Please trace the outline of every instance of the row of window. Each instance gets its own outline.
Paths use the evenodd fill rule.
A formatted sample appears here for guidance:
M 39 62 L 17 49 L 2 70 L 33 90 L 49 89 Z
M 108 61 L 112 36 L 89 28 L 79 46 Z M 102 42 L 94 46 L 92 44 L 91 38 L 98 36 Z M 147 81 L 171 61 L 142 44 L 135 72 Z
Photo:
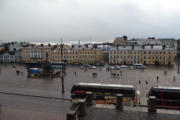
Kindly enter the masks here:
M 117 58 L 126 59 L 130 59 L 128 58 L 133 59 L 139 59 L 141 57 L 139 56 L 110 56 L 111 59 L 114 59 L 112 58 L 117 59 L 115 58 L 119 59 Z M 144 59 L 165 59 L 165 56 L 144 56 Z M 171 57 L 172 56 L 167 57 L 170 59 Z
M 94 56 L 79 56 L 80 57 L 78 58 L 83 58 L 94 59 L 96 57 Z M 78 56 L 65 56 L 62 58 L 66 58 L 66 59 L 70 58 L 77 59 L 78 57 Z M 52 56 L 52 58 L 61 58 L 61 56 Z
M 91 59 L 96 57 L 94 56 L 80 56 L 80 58 L 91 58 Z
M 50 62 L 59 63 L 62 61 L 60 60 L 53 60 Z M 66 61 L 69 63 L 74 62 L 71 60 Z
M 165 59 L 165 56 L 147 56 L 149 57 L 144 56 L 144 59 Z M 170 59 L 172 57 L 169 56 L 168 58 Z
M 141 62 L 139 61 L 117 61 L 113 60 L 115 61 L 110 61 L 110 64 L 139 64 Z M 144 61 L 143 64 L 145 63 L 148 64 L 154 64 L 156 62 L 152 61 Z M 165 64 L 165 61 L 157 61 L 161 64 Z
M 67 54 L 74 55 L 75 54 L 76 55 L 79 53 L 77 52 L 63 52 L 64 55 L 69 55 Z M 96 52 L 78 52 L 81 54 L 96 54 Z M 61 54 L 61 52 L 54 51 L 52 54 Z
M 124 59 L 129 58 L 133 59 L 134 57 L 134 59 L 138 58 L 139 60 L 140 56 L 112 56 L 109 58 L 113 59 L 111 58 L 119 58 L 123 59 L 124 57 Z
M 14 62 L 21 57 L 19 56 L 0 56 L 0 61 L 3 62 Z
M 77 58 L 77 56 L 63 56 L 63 58 Z M 52 56 L 52 58 L 61 58 L 61 56 Z
M 66 54 L 67 55 L 68 54 L 72 55 L 70 54 L 75 55 L 73 54 L 77 55 L 79 53 L 77 52 L 63 52 L 64 56 Z M 52 54 L 61 54 L 61 52 L 54 51 Z
M 119 61 L 113 60 L 115 61 L 110 61 L 110 64 L 139 64 L 141 62 L 139 61 Z
M 156 51 L 150 52 L 151 51 L 148 52 L 144 51 L 144 54 L 147 54 L 145 53 L 149 54 L 153 53 L 151 54 L 166 54 L 166 52 L 165 51 L 161 52 L 163 51 L 158 52 L 160 51 Z M 171 54 L 170 50 L 168 53 Z
M 114 54 L 112 53 L 117 54 L 140 54 L 140 52 L 134 51 L 123 51 L 125 52 L 119 51 L 112 51 L 109 53 Z M 150 54 L 166 54 L 167 51 L 144 51 L 144 54 L 147 54 L 145 53 Z M 170 50 L 168 53 L 171 54 Z
M 9 58 L 16 58 L 16 56 L 0 56 L 1 60 L 3 57 L 4 59 Z
M 134 52 L 130 51 L 124 52 L 120 51 L 122 52 L 118 51 L 112 51 L 109 53 L 114 54 L 112 53 L 117 54 L 132 54 L 132 53 L 136 54 L 140 54 L 140 52 L 136 52 L 135 50 Z

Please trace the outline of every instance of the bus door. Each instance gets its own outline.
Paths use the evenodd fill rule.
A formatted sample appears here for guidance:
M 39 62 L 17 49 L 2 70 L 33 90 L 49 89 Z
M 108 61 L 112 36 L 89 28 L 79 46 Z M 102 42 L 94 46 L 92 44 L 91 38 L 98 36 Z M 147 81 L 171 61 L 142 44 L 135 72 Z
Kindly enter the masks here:
M 164 95 L 163 91 L 160 91 L 160 97 L 161 105 L 164 106 L 165 104 L 164 99 Z

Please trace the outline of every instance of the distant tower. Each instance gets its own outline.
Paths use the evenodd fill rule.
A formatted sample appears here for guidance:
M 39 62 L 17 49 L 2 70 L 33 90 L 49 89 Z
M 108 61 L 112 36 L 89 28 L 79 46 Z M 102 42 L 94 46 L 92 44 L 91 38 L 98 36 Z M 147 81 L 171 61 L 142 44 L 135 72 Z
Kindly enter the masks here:
M 80 39 L 78 42 L 79 46 L 80 44 Z

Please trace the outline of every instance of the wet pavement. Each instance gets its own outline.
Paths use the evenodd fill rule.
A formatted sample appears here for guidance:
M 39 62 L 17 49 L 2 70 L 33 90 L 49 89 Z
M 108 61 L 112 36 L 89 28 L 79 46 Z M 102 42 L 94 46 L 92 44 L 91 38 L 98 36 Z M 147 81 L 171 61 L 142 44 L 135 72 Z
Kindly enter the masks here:
M 48 120 L 51 118 L 55 120 L 58 119 L 65 119 L 65 115 L 69 109 L 70 104 L 69 100 L 65 100 L 53 99 L 55 98 L 70 99 L 70 91 L 73 84 L 79 82 L 89 82 L 106 83 L 110 83 L 127 84 L 134 85 L 136 89 L 140 90 L 141 94 L 141 104 L 146 106 L 146 97 L 145 97 L 151 86 L 155 85 L 170 86 L 180 86 L 180 74 L 177 73 L 177 66 L 171 67 L 172 68 L 166 67 L 159 67 L 149 66 L 143 70 L 138 69 L 132 70 L 127 69 L 119 70 L 115 70 L 111 72 L 118 74 L 120 76 L 112 76 L 110 70 L 109 72 L 105 71 L 107 66 L 103 67 L 98 67 L 95 69 L 89 69 L 86 71 L 76 66 L 68 66 L 66 70 L 67 74 L 64 80 L 65 88 L 65 92 L 63 95 L 61 92 L 61 78 L 55 78 L 52 79 L 48 78 L 44 79 L 36 78 L 27 78 L 27 70 L 24 65 L 10 64 L 6 65 L 4 64 L 0 64 L 1 71 L 0 72 L 0 104 L 2 105 L 1 110 L 1 117 L 2 119 L 10 120 L 10 117 L 16 116 L 15 119 L 20 120 L 24 118 L 22 117 L 28 116 L 29 120 L 35 119 L 34 116 L 40 119 Z M 46 98 L 35 97 L 27 96 L 17 96 L 16 94 L 39 96 L 48 97 Z M 97 77 L 93 77 L 91 73 L 97 73 Z M 16 73 L 17 69 L 21 73 L 18 76 Z M 157 75 L 159 77 L 158 84 L 156 79 Z M 24 114 L 16 115 L 15 114 L 21 112 Z M 164 71 L 167 71 L 167 74 L 164 74 Z M 142 82 L 139 85 L 139 79 Z M 11 113 L 9 117 L 8 115 L 9 111 Z M 35 115 L 28 115 L 29 113 Z M 175 75 L 175 81 L 173 80 Z M 3 93 L 9 93 L 7 94 L 1 94 Z M 122 75 L 120 75 L 121 72 L 122 70 Z
M 115 110 L 117 109 L 109 108 L 105 108 L 99 107 L 101 108 L 92 107 L 94 108 L 89 108 L 85 117 L 84 120 L 179 120 L 180 118 L 180 112 L 178 111 L 173 111 L 173 113 L 169 113 L 169 111 L 167 110 L 158 110 L 156 114 L 154 113 L 149 113 L 147 112 L 147 108 L 140 107 L 132 108 L 134 107 L 128 108 L 130 107 L 123 107 L 125 108 L 121 111 Z
M 0 110 L 0 119 L 3 120 L 65 120 L 66 116 L 66 114 L 70 108 L 71 103 L 69 101 L 63 100 L 46 99 L 42 98 L 34 97 L 21 96 L 13 95 L 8 95 L 0 94 L 0 101 L 1 105 Z
M 141 104 L 146 104 L 146 99 L 145 97 L 149 90 L 151 86 L 155 85 L 170 86 L 180 86 L 180 74 L 177 73 L 177 67 L 175 66 L 170 68 L 166 67 L 160 67 L 148 66 L 146 69 L 142 70 L 138 69 L 132 70 L 127 69 L 119 70 L 115 70 L 111 72 L 115 73 L 120 75 L 118 76 L 112 76 L 110 70 L 108 73 L 106 70 L 106 66 L 104 67 L 98 67 L 95 69 L 89 69 L 86 71 L 76 66 L 68 66 L 66 70 L 67 74 L 64 79 L 65 91 L 64 95 L 61 92 L 61 79 L 59 78 L 54 78 L 52 79 L 48 78 L 44 79 L 36 78 L 27 78 L 27 69 L 23 66 L 25 65 L 15 65 L 14 64 L 15 68 L 13 68 L 13 65 L 7 65 L 1 64 L 0 83 L 0 92 L 9 92 L 25 94 L 36 95 L 65 98 L 69 99 L 70 97 L 70 91 L 73 84 L 79 82 L 87 82 L 108 83 L 112 83 L 125 84 L 134 85 L 137 90 L 140 90 L 141 94 Z M 16 70 L 18 70 L 24 73 L 19 75 L 16 74 Z M 94 78 L 91 74 L 95 72 L 97 73 L 97 77 Z M 158 84 L 156 78 L 156 77 L 159 76 Z M 164 73 L 165 69 L 167 72 L 166 76 Z M 121 76 L 120 72 L 121 70 L 122 72 L 122 76 Z M 174 77 L 175 75 L 175 82 L 173 81 Z M 76 76 L 75 74 L 74 72 L 76 72 Z M 140 85 L 139 81 L 141 81 Z

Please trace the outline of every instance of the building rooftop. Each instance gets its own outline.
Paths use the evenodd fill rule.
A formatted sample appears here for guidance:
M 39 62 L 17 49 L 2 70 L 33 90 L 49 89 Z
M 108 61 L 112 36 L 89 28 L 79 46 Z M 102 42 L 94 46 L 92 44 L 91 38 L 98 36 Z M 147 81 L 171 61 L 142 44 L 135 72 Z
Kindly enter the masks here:
M 25 50 L 37 49 L 35 50 L 39 49 L 37 50 L 46 49 L 51 49 L 53 47 L 51 46 L 44 45 L 44 46 L 37 45 L 31 45 L 27 47 L 22 48 Z
M 131 46 L 123 46 L 113 47 L 109 50 L 163 50 L 163 46 L 158 45 L 150 46 L 151 45 L 144 46 L 144 49 L 143 46 L 138 45 L 134 46 L 130 45 Z M 166 45 L 165 50 L 175 50 L 175 48 L 171 48 L 167 46 Z

